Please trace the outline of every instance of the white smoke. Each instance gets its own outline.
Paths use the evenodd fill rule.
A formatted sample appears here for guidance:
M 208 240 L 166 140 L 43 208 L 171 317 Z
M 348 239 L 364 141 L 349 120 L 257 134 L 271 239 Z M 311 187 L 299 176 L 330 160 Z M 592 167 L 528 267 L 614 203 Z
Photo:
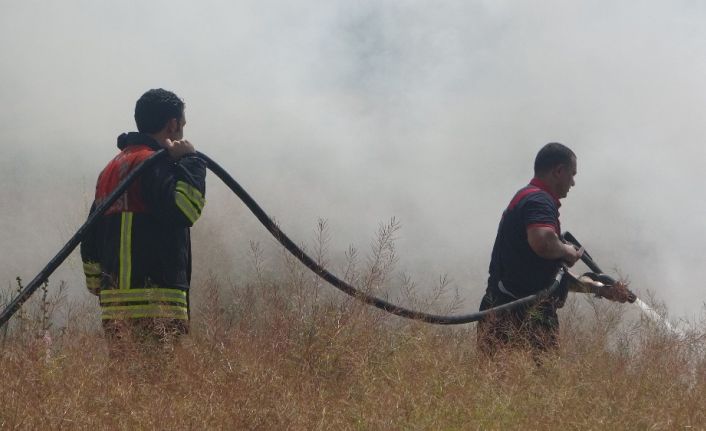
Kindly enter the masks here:
M 514 191 L 530 180 L 533 157 L 545 142 L 560 140 L 579 155 L 577 183 L 562 207 L 562 226 L 572 231 L 605 269 L 616 267 L 631 277 L 635 289 L 653 289 L 676 316 L 699 313 L 706 298 L 700 287 L 706 268 L 700 264 L 706 231 L 702 226 L 706 205 L 699 197 L 705 136 L 706 6 L 690 1 L 623 3 L 600 1 L 551 1 L 527 3 L 500 1 L 304 1 L 296 2 L 76 1 L 54 2 L 3 0 L 0 15 L 0 120 L 1 238 L 6 253 L 0 264 L 1 281 L 34 275 L 84 219 L 97 173 L 115 152 L 114 139 L 121 132 L 133 129 L 132 112 L 135 100 L 148 88 L 161 87 L 173 90 L 187 101 L 187 138 L 229 170 L 294 239 L 308 241 L 318 216 L 330 221 L 334 253 L 352 243 L 364 250 L 378 223 L 396 215 L 403 223 L 399 245 L 402 267 L 427 281 L 447 271 L 461 289 L 469 309 L 478 303 L 500 214 Z M 216 270 L 240 268 L 249 238 L 265 242 L 267 235 L 246 212 L 210 176 L 207 213 L 193 235 L 196 249 L 208 250 L 214 241 L 225 256 Z M 79 283 L 80 272 L 75 260 L 56 275 Z M 208 267 L 208 260 L 195 256 L 200 267 Z M 236 260 L 232 267 L 222 268 L 231 257 Z

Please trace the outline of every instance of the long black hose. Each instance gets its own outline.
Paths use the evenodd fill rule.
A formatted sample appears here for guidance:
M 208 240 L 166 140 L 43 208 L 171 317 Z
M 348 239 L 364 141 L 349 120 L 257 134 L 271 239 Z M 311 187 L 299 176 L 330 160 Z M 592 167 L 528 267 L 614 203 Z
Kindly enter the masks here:
M 166 154 L 165 150 L 159 150 L 131 171 L 112 193 L 100 204 L 77 231 L 64 246 L 34 278 L 19 293 L 5 308 L 0 315 L 0 327 L 4 326 L 11 317 L 37 289 L 43 283 L 48 280 L 48 278 L 79 244 L 82 240 L 86 232 L 125 191 L 141 172 L 154 164 L 158 159 Z
M 536 302 L 552 294 L 558 287 L 564 274 L 564 268 L 560 269 L 551 285 L 538 293 L 483 311 L 463 315 L 449 316 L 430 314 L 405 308 L 388 302 L 360 291 L 337 277 L 321 266 L 296 245 L 272 220 L 256 202 L 221 166 L 204 154 L 199 152 L 199 157 L 206 161 L 208 168 L 226 184 L 243 202 L 266 228 L 282 245 L 308 268 L 332 285 L 347 294 L 365 303 L 399 316 L 434 324 L 449 325 L 470 323 L 480 320 L 489 314 Z M 34 292 L 57 268 L 68 256 L 82 240 L 86 232 L 109 207 L 120 197 L 139 174 L 165 155 L 165 150 L 160 150 L 137 166 L 94 211 L 85 222 L 57 254 L 40 272 L 35 278 L 20 291 L 19 295 L 9 303 L 0 315 L 0 326 L 1 328 Z

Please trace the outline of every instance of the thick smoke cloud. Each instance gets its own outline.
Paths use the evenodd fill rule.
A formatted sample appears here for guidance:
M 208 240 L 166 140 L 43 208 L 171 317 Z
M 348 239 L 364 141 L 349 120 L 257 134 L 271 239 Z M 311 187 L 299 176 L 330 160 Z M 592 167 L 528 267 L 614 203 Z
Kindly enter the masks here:
M 582 239 L 603 266 L 620 268 L 639 290 L 652 289 L 676 316 L 690 316 L 701 311 L 706 297 L 701 285 L 706 270 L 702 263 L 706 206 L 698 191 L 703 180 L 706 55 L 705 5 L 689 1 L 626 3 L 583 1 L 529 3 L 498 1 L 401 2 L 385 1 L 338 2 L 332 1 L 273 2 L 87 1 L 48 2 L 3 0 L 0 17 L 0 128 L 1 233 L 4 255 L 0 267 L 2 281 L 35 274 L 84 219 L 98 171 L 115 152 L 114 139 L 121 132 L 133 129 L 132 111 L 136 98 L 149 87 L 172 88 L 187 101 L 187 135 L 195 145 L 225 166 L 295 239 L 309 240 L 318 217 L 329 219 L 334 254 L 352 243 L 364 251 L 378 224 L 394 215 L 404 224 L 398 242 L 402 268 L 431 283 L 439 273 L 450 273 L 470 309 L 479 302 L 499 216 L 514 191 L 529 180 L 534 153 L 547 141 L 561 141 L 574 149 L 580 162 L 576 185 L 562 207 L 562 225 Z M 193 233 L 200 275 L 213 272 L 235 277 L 246 262 L 247 240 L 270 241 L 253 219 L 211 176 L 208 210 Z M 81 272 L 75 256 L 56 276 L 79 284 Z

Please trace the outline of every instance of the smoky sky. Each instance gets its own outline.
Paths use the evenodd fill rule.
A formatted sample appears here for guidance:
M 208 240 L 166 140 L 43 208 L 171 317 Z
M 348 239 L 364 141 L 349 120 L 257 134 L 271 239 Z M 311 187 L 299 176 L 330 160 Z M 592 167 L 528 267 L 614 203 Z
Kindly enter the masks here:
M 490 253 L 500 215 L 514 192 L 531 179 L 533 158 L 541 145 L 554 140 L 570 146 L 578 156 L 576 186 L 562 203 L 562 227 L 575 234 L 604 268 L 627 274 L 637 292 L 653 291 L 674 316 L 689 317 L 702 312 L 706 296 L 703 286 L 706 206 L 702 194 L 706 105 L 706 5 L 693 1 L 657 2 L 557 1 L 532 2 L 488 1 L 202 1 L 0 1 L 0 181 L 3 257 L 0 263 L 0 282 L 34 275 L 85 219 L 98 172 L 116 152 L 115 136 L 134 129 L 134 102 L 147 88 L 172 89 L 186 101 L 186 137 L 226 168 L 298 243 L 310 241 L 318 217 L 329 220 L 332 255 L 341 255 L 350 243 L 365 252 L 378 225 L 394 216 L 403 224 L 398 238 L 399 269 L 413 274 L 423 286 L 448 272 L 470 309 L 477 307 L 484 287 Z M 271 242 L 254 218 L 210 175 L 205 214 L 193 231 L 197 274 L 222 274 L 236 278 L 247 265 L 248 241 Z M 82 293 L 80 266 L 76 255 L 56 274 Z

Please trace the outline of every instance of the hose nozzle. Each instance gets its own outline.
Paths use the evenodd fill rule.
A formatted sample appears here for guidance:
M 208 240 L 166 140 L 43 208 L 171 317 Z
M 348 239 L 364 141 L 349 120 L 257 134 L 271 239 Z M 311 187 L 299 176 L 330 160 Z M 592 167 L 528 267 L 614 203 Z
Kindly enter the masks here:
M 589 253 L 571 233 L 567 231 L 563 235 L 564 240 L 580 248 L 583 248 L 583 253 L 581 256 L 581 260 L 594 272 L 583 274 L 596 281 L 598 281 L 607 286 L 612 287 L 620 283 L 610 276 L 604 273 L 601 269 L 595 262 Z M 628 302 L 633 303 L 637 300 L 637 296 L 625 286 L 624 287 L 628 293 Z

